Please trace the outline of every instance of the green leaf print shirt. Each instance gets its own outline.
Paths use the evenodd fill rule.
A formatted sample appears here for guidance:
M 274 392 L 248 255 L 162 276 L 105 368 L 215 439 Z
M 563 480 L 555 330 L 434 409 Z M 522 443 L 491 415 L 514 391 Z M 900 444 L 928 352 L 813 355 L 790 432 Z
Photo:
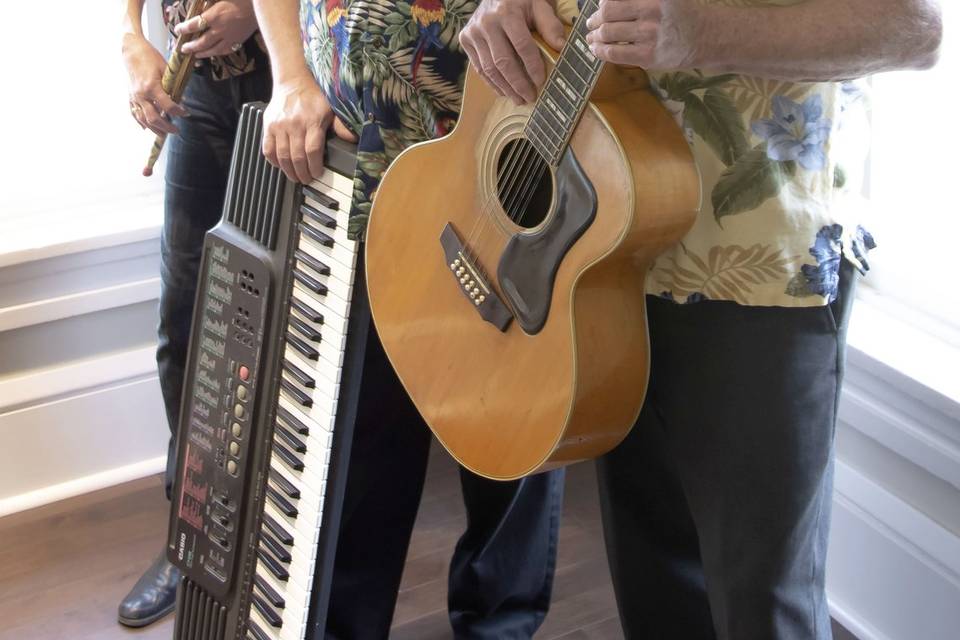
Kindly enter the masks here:
M 860 222 L 865 208 L 861 195 L 863 171 L 869 146 L 868 93 L 864 81 L 804 83 L 779 81 L 736 74 L 708 74 L 695 69 L 650 73 L 652 88 L 683 130 L 700 171 L 703 201 L 694 226 L 678 245 L 658 257 L 647 278 L 647 293 L 686 303 L 709 299 L 763 306 L 820 306 L 835 300 L 841 260 L 847 259 L 862 273 L 868 269 L 866 254 L 876 243 Z M 749 6 L 790 5 L 807 0 L 699 0 L 704 4 Z M 558 0 L 558 12 L 569 21 L 576 14 L 576 0 Z

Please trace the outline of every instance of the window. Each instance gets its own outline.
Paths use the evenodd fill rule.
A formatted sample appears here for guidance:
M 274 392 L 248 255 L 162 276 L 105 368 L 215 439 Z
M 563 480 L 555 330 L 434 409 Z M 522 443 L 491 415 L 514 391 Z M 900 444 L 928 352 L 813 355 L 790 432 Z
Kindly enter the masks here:
M 126 74 L 120 55 L 120 2 L 79 3 L 66 0 L 55 0 L 39 8 L 33 3 L 6 6 L 5 19 L 8 25 L 18 25 L 0 43 L 4 61 L 4 97 L 2 103 L 3 152 L 0 197 L 0 230 L 19 232 L 74 224 L 90 226 L 108 223 L 111 216 L 104 217 L 103 211 L 114 210 L 115 216 L 148 215 L 159 221 L 158 205 L 163 183 L 162 167 L 149 179 L 140 175 L 154 135 L 141 130 L 129 115 Z M 150 1 L 152 31 L 163 42 L 156 19 L 160 4 Z M 0 249 L 17 249 L 3 244 L 9 240 L 0 236 Z
M 948 0 L 941 3 L 947 32 L 939 65 L 930 71 L 881 74 L 873 78 L 873 141 L 868 184 L 871 202 L 871 215 L 867 222 L 880 247 L 869 257 L 873 271 L 863 284 L 910 316 L 910 322 L 923 326 L 960 348 L 960 300 L 958 280 L 958 244 L 960 237 L 960 176 L 955 155 L 960 147 L 960 129 L 953 120 L 956 109 L 956 83 L 960 75 L 960 44 L 952 28 L 960 26 L 960 4 Z

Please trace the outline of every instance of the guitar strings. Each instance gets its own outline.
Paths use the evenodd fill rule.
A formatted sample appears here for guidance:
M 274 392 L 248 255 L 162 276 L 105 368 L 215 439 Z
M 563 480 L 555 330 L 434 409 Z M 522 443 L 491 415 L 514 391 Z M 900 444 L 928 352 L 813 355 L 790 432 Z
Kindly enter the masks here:
M 522 135 L 517 138 L 505 162 L 498 167 L 496 185 L 481 206 L 481 210 L 467 237 L 467 242 L 464 248 L 467 255 L 473 254 L 471 259 L 478 270 L 482 270 L 476 255 L 469 247 L 478 245 L 488 226 L 493 223 L 494 204 L 500 204 L 509 219 L 520 226 L 527 215 L 529 207 L 549 162 L 543 156 L 534 146 L 528 136 Z M 583 9 L 573 29 L 573 33 L 579 33 L 582 24 L 597 7 L 593 0 L 585 0 Z M 572 46 L 573 38 L 569 38 L 560 54 L 560 59 L 564 56 L 567 48 Z M 506 171 L 507 184 L 505 188 L 501 189 L 504 168 Z M 528 116 L 524 131 L 528 129 L 535 109 Z M 558 72 L 556 65 L 551 73 L 551 77 Z M 592 69 L 595 79 L 598 69 Z M 570 143 L 567 139 L 562 146 Z M 531 181 L 532 174 L 536 176 Z

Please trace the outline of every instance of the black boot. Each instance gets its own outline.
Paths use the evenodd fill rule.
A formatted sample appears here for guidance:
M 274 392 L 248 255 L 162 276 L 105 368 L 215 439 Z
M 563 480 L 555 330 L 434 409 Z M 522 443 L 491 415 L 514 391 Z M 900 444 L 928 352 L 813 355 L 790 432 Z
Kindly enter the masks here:
M 175 607 L 176 591 L 180 576 L 180 571 L 166 560 L 165 554 L 161 554 L 157 559 L 144 573 L 120 604 L 118 612 L 118 620 L 121 624 L 131 627 L 142 627 L 150 624 L 172 612 Z

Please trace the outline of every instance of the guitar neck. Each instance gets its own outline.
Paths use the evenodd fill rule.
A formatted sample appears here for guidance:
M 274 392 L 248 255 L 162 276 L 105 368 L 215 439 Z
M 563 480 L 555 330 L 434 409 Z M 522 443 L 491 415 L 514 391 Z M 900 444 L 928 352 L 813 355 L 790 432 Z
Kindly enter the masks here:
M 578 17 L 527 122 L 524 133 L 543 158 L 553 167 L 557 167 L 602 70 L 604 63 L 593 55 L 585 39 L 588 29 L 586 25 L 587 19 L 598 9 L 597 0 L 584 0 Z

